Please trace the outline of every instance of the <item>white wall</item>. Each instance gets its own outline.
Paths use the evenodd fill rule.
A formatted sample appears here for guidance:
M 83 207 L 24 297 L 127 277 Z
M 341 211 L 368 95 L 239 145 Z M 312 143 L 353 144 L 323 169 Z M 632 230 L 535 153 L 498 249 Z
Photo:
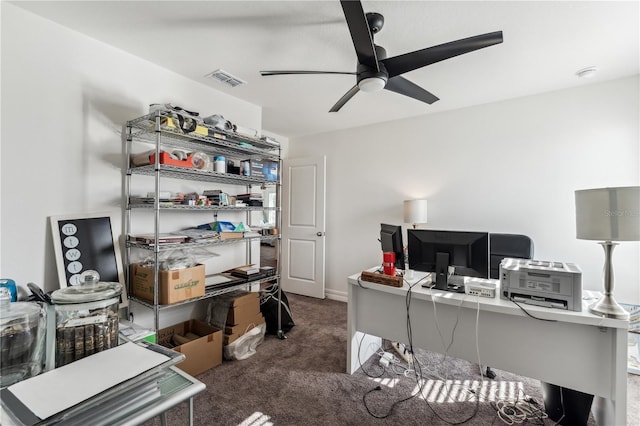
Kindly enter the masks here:
M 46 291 L 58 288 L 52 242 L 48 226 L 48 216 L 92 212 L 111 212 L 117 217 L 114 227 L 118 235 L 121 231 L 122 141 L 120 136 L 125 121 L 147 113 L 149 103 L 170 102 L 208 115 L 217 113 L 234 122 L 250 128 L 261 129 L 261 109 L 121 51 L 5 3 L 2 7 L 2 107 L 1 206 L 0 223 L 1 241 L 0 276 L 14 279 L 24 289 L 28 282 L 34 282 Z M 212 221 L 212 216 L 192 220 L 202 223 Z
M 380 262 L 378 239 L 379 222 L 401 223 L 404 198 L 429 197 L 429 225 L 433 229 L 466 229 L 526 233 L 536 241 L 536 258 L 576 262 L 583 270 L 584 287 L 599 290 L 603 256 L 597 243 L 575 240 L 573 190 L 581 188 L 639 184 L 638 77 L 363 128 L 298 139 L 289 144 L 289 157 L 327 154 L 327 292 L 330 297 L 346 298 L 346 276 Z M 146 112 L 148 103 L 171 102 L 209 114 L 218 113 L 247 127 L 261 128 L 260 109 L 38 17 L 12 5 L 2 3 L 2 89 L 0 251 L 0 276 L 14 278 L 22 287 L 32 280 L 48 291 L 58 287 L 47 216 L 109 210 L 119 217 L 121 209 L 121 127 L 126 120 Z M 614 254 L 618 299 L 640 304 L 638 243 L 622 243 Z
M 597 243 L 575 239 L 574 190 L 594 187 L 640 185 L 639 80 L 638 76 L 619 80 L 373 126 L 291 140 L 289 158 L 317 155 L 327 155 L 327 227 L 326 242 L 327 296 L 341 299 L 346 297 L 346 277 L 381 262 L 380 246 L 377 240 L 380 222 L 402 224 L 402 200 L 427 196 L 429 202 L 429 223 L 422 226 L 434 229 L 454 229 L 527 234 L 534 239 L 536 259 L 573 262 L 583 269 L 584 289 L 600 290 L 604 252 Z M 616 280 L 615 293 L 620 301 L 640 304 L 639 242 L 621 243 L 614 253 Z

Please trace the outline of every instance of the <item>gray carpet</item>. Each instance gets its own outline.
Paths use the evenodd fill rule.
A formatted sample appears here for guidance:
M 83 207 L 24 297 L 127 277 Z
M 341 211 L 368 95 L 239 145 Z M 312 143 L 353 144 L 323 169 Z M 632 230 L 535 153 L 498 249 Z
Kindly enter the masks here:
M 268 334 L 254 356 L 242 361 L 225 361 L 221 365 L 198 376 L 208 387 L 194 399 L 194 425 L 444 425 L 453 424 L 482 425 L 505 425 L 496 415 L 495 404 L 499 398 L 515 399 L 529 396 L 541 406 L 543 402 L 539 381 L 496 370 L 496 380 L 486 380 L 478 402 L 469 389 L 482 383 L 478 365 L 461 360 L 444 359 L 441 355 L 420 351 L 415 354 L 423 366 L 422 374 L 425 378 L 423 392 L 425 398 L 410 396 L 416 393 L 416 381 L 413 374 L 404 375 L 401 368 L 383 370 L 376 355 L 355 374 L 350 376 L 345 373 L 347 303 L 288 295 L 295 325 L 284 341 Z M 640 424 L 638 402 L 639 376 L 629 376 L 629 425 Z M 169 426 L 187 425 L 187 404 L 182 404 L 167 413 Z M 553 425 L 553 421 L 532 419 L 523 423 Z M 144 425 L 160 425 L 159 419 L 154 419 Z M 446 376 L 447 380 L 445 387 L 441 379 Z M 366 375 L 381 376 L 375 379 Z M 595 424 L 591 417 L 588 424 Z

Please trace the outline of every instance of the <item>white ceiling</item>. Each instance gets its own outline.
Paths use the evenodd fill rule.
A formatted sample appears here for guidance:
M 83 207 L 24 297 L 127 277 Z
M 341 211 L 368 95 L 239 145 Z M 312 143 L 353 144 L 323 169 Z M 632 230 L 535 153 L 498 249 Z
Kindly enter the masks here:
M 462 38 L 499 30 L 505 35 L 503 43 L 406 73 L 405 77 L 441 98 L 438 102 L 428 105 L 392 92 L 359 93 L 337 113 L 327 113 L 332 105 L 355 84 L 355 75 L 259 76 L 259 70 L 313 70 L 354 71 L 357 59 L 339 0 L 321 1 L 76 1 L 72 2 L 32 1 L 12 2 L 18 6 L 224 92 L 263 107 L 263 129 L 288 137 L 318 133 L 454 109 L 640 74 L 640 4 L 636 1 L 362 1 L 364 12 L 379 12 L 385 16 L 385 25 L 374 41 L 387 49 L 389 57 Z M 218 67 L 246 81 L 246 85 L 229 88 L 204 76 Z M 599 67 L 598 75 L 589 79 L 577 79 L 575 71 L 590 66 Z

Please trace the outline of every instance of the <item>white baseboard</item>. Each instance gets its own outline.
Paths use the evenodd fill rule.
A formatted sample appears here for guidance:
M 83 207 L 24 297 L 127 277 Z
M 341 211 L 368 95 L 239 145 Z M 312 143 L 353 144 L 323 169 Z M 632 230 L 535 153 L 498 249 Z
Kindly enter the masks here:
M 343 302 L 347 303 L 348 301 L 348 293 L 344 291 L 339 291 L 325 288 L 325 296 L 329 299 Z

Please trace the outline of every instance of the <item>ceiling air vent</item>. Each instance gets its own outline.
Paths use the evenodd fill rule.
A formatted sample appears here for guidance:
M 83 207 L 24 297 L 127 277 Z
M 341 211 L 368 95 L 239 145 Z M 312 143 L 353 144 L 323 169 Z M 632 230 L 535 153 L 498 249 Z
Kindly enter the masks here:
M 246 84 L 246 82 L 237 77 L 234 76 L 224 70 L 218 69 L 206 75 L 208 77 L 218 81 L 231 87 L 235 87 L 242 84 Z

